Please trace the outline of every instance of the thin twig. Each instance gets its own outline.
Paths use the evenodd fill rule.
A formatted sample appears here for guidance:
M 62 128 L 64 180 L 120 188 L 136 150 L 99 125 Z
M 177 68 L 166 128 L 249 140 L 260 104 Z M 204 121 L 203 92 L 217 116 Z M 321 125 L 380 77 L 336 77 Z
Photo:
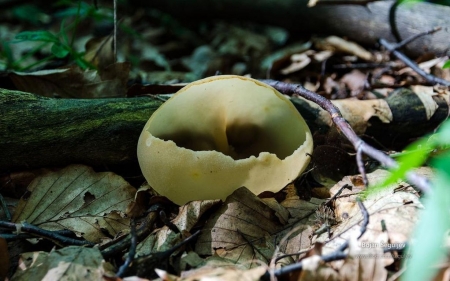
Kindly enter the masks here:
M 303 264 L 300 260 L 300 262 L 288 265 L 272 272 L 267 272 L 260 278 L 263 280 L 268 280 L 272 274 L 277 277 L 301 270 L 303 268 Z M 321 261 L 328 262 L 332 261 L 346 259 L 347 255 L 344 251 L 348 246 L 348 241 L 345 241 L 340 247 L 333 252 L 327 255 L 321 256 Z M 363 216 L 363 221 L 360 228 L 360 233 L 358 239 L 366 232 L 369 221 L 369 214 L 366 209 L 362 202 L 358 200 L 357 202 Z M 385 251 L 393 251 L 390 248 Z
M 3 209 L 5 216 L 7 221 L 11 221 L 11 214 L 8 208 L 6 201 L 5 201 L 3 196 L 0 193 L 0 208 Z
M 132 242 L 133 236 L 130 234 L 124 238 L 120 240 L 116 241 L 112 245 L 108 245 L 107 248 L 101 249 L 102 256 L 107 259 L 113 256 L 117 253 L 121 252 L 128 248 Z M 141 226 L 137 229 L 136 234 L 137 239 L 140 240 L 148 236 L 154 228 L 154 223 L 157 217 L 157 212 L 153 211 L 148 214 Z
M 396 169 L 398 165 L 395 160 L 394 160 L 384 153 L 367 144 L 363 140 L 358 137 L 349 124 L 343 117 L 338 108 L 329 100 L 324 97 L 306 89 L 298 84 L 293 84 L 272 80 L 259 80 L 273 87 L 279 91 L 288 95 L 298 95 L 317 104 L 331 115 L 332 120 L 341 133 L 351 142 L 355 149 L 355 151 L 361 150 L 361 152 L 374 159 L 380 162 L 381 164 L 390 169 Z M 427 179 L 409 171 L 406 175 L 407 181 L 417 187 L 425 193 L 429 193 L 431 189 Z
M 356 152 L 356 159 L 358 170 L 360 173 L 362 177 L 364 186 L 368 187 L 368 179 L 365 171 L 364 164 L 362 158 L 362 152 L 361 147 L 359 147 Z
M 402 61 L 408 66 L 421 76 L 428 82 L 433 85 L 440 84 L 449 87 L 450 85 L 450 81 L 437 77 L 431 74 L 427 73 L 423 70 L 414 62 L 401 52 L 398 49 L 408 43 L 420 36 L 433 33 L 441 29 L 436 27 L 435 29 L 416 35 L 401 42 L 397 44 L 391 43 L 384 39 L 379 40 L 380 44 L 383 46 L 395 56 Z
M 441 30 L 443 28 L 439 27 L 436 27 L 432 29 L 427 31 L 416 34 L 400 42 L 391 45 L 395 48 L 393 49 L 397 49 L 397 50 L 403 47 L 413 41 L 423 36 L 435 33 L 436 32 Z M 392 51 L 391 49 L 390 51 Z
M 116 275 L 116 276 L 120 278 L 123 277 L 130 264 L 133 262 L 136 253 L 137 241 L 136 224 L 133 218 L 131 221 L 130 228 L 131 242 L 131 246 L 126 260 L 122 266 L 119 269 Z
M 361 238 L 364 233 L 366 232 L 368 224 L 369 224 L 370 218 L 369 214 L 367 210 L 362 202 L 359 198 L 357 198 L 357 202 L 363 216 L 363 221 L 361 225 L 360 232 L 360 234 L 357 239 Z
M 56 232 L 46 230 L 30 224 L 25 222 L 18 224 L 10 222 L 4 221 L 0 221 L 0 226 L 7 229 L 14 230 L 20 229 L 20 231 L 30 234 L 36 237 L 47 239 L 51 241 L 60 246 L 69 245 L 75 245 L 79 246 L 88 245 L 93 246 L 94 243 L 87 241 L 83 240 L 79 240 L 67 237 L 61 235 Z

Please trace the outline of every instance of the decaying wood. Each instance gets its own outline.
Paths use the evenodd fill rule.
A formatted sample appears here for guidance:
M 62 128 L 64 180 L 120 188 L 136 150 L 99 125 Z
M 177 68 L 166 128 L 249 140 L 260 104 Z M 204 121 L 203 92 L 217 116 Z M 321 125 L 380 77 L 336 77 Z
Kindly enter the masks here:
M 138 137 L 146 121 L 163 102 L 149 98 L 111 99 L 64 99 L 46 98 L 27 93 L 0 89 L 0 153 L 0 170 L 10 170 L 20 168 L 29 168 L 59 166 L 77 163 L 100 167 L 106 167 L 136 164 L 136 149 Z
M 416 138 L 430 132 L 446 119 L 449 113 L 449 94 L 431 95 L 423 93 L 416 93 L 409 89 L 403 88 L 394 91 L 387 99 L 365 100 L 354 100 L 350 99 L 336 100 L 331 102 L 339 108 L 343 116 L 349 123 L 357 135 L 370 137 L 365 139 L 376 146 L 381 145 L 382 147 L 394 150 L 399 150 L 403 148 Z M 326 135 L 330 129 L 334 127 L 331 116 L 324 110 L 314 103 L 301 98 L 294 98 L 291 100 L 304 117 L 308 124 L 315 124 L 310 127 L 315 136 Z
M 147 5 L 147 7 L 160 9 L 173 15 L 177 18 L 190 21 L 199 20 L 203 21 L 214 19 L 235 19 L 256 22 L 284 27 L 296 34 L 323 34 L 343 36 L 358 42 L 373 45 L 381 38 L 394 42 L 389 19 L 389 12 L 394 1 L 377 1 L 363 5 L 319 5 L 311 8 L 307 7 L 308 0 L 280 0 L 249 1 L 231 0 L 200 0 L 194 1 L 174 0 L 158 1 L 153 0 L 149 1 L 136 1 L 136 5 Z M 406 49 L 410 55 L 418 55 L 428 51 L 439 55 L 444 54 L 449 54 L 450 7 L 423 2 L 412 5 L 399 5 L 395 17 L 395 22 L 400 36 L 404 39 L 424 31 L 430 30 L 440 25 L 444 30 L 431 36 L 422 37 L 407 45 Z
M 117 167 L 137 164 L 136 147 L 140 133 L 146 121 L 163 102 L 148 97 L 115 99 L 64 99 L 46 98 L 23 92 L 0 89 L 0 165 L 0 171 L 8 171 L 27 168 L 62 166 L 77 163 L 100 167 Z M 392 147 L 401 141 L 420 136 L 432 130 L 448 116 L 448 105 L 444 96 L 433 96 L 437 109 L 430 112 L 430 102 L 426 106 L 417 95 L 408 90 L 402 90 L 375 106 L 368 101 L 354 100 L 335 102 L 358 134 L 370 135 L 388 147 Z M 326 134 L 332 126 L 330 116 L 316 105 L 299 98 L 292 98 L 293 103 L 304 117 L 315 135 Z M 360 116 L 352 108 L 368 108 L 367 103 L 377 114 Z M 385 120 L 391 110 L 392 120 Z

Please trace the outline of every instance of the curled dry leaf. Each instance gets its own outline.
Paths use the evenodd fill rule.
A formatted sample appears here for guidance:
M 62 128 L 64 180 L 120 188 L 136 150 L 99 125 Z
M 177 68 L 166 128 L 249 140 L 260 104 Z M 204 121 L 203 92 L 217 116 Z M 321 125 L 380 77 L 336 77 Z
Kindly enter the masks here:
M 356 281 L 371 280 L 386 280 L 388 273 L 385 268 L 384 257 L 390 257 L 391 263 L 393 260 L 389 253 L 385 254 L 384 255 L 382 247 L 374 248 L 361 248 L 359 243 L 354 236 L 349 243 L 349 251 L 348 255 L 339 271 L 340 280 Z
M 49 172 L 35 179 L 29 186 L 27 192 L 20 201 L 13 218 L 13 222 L 19 223 L 24 221 L 47 230 L 59 230 L 68 229 L 92 242 L 98 242 L 105 237 L 104 231 L 112 237 L 118 233 L 129 228 L 129 219 L 124 217 L 127 206 L 133 200 L 136 190 L 121 177 L 110 172 L 95 173 L 90 167 L 80 165 L 71 165 L 57 172 Z
M 354 55 L 362 59 L 367 61 L 371 61 L 374 59 L 372 54 L 366 50 L 361 46 L 353 42 L 345 40 L 339 37 L 335 36 L 329 36 L 329 37 L 316 41 L 316 47 L 320 49 L 329 50 L 340 52 L 348 53 L 349 54 Z
M 20 72 L 11 72 L 9 76 L 18 90 L 36 94 L 43 96 L 50 97 L 56 96 L 66 98 L 89 98 L 112 97 L 124 97 L 126 92 L 128 77 L 131 65 L 130 63 L 125 62 L 111 64 L 100 71 L 94 70 L 82 70 L 76 66 L 65 69 L 45 70 L 28 73 Z
M 208 221 L 204 229 L 197 242 L 195 251 L 200 255 L 209 255 L 216 254 L 235 263 L 247 265 L 247 267 L 253 267 L 258 265 L 257 260 L 268 263 L 272 257 L 275 246 L 270 236 L 281 230 L 283 226 L 279 221 L 274 212 L 250 191 L 245 188 L 240 188 L 227 198 L 224 204 Z
M 313 255 L 302 260 L 303 265 L 303 269 L 299 276 L 298 281 L 328 281 L 341 280 L 335 270 L 327 264 L 323 263 L 320 256 L 316 255 Z
M 358 243 L 372 243 L 371 245 L 379 246 L 383 243 L 404 243 L 408 240 L 416 222 L 418 210 L 423 207 L 414 189 L 408 184 L 401 182 L 370 196 L 363 202 L 370 216 L 369 224 L 366 231 L 363 236 L 359 239 Z M 324 248 L 325 253 L 333 251 L 346 240 L 354 236 L 358 236 L 360 232 L 360 225 L 363 219 L 361 212 L 356 201 L 356 196 L 365 188 L 360 182 L 360 176 L 347 176 L 330 190 L 331 194 L 335 194 L 343 185 L 348 184 L 351 189 L 344 189 L 339 197 L 335 200 L 335 212 L 337 219 L 341 221 L 334 231 L 332 239 Z M 370 183 L 375 184 L 380 183 L 388 176 L 389 172 L 382 170 L 378 170 L 367 175 Z M 415 172 L 430 177 L 431 172 L 429 168 L 421 168 Z M 387 230 L 387 237 L 382 228 L 382 222 L 383 220 Z M 318 240 L 329 238 L 322 235 Z
M 53 250 L 49 253 L 43 252 L 31 252 L 22 254 L 19 263 L 18 268 L 12 279 L 17 281 L 26 280 L 101 280 L 105 274 L 112 275 L 111 267 L 104 263 L 103 258 L 99 250 L 95 248 L 90 248 L 71 246 L 57 250 Z
M 250 269 L 245 270 L 236 266 L 229 265 L 231 266 L 214 268 L 208 267 L 203 267 L 199 269 L 191 271 L 184 272 L 182 277 L 178 280 L 189 281 L 218 281 L 223 280 L 246 281 L 256 281 L 261 280 L 261 276 L 266 272 L 267 268 L 264 266 L 260 266 Z M 162 278 L 166 276 L 161 271 L 158 271 L 158 275 Z
M 192 228 L 199 220 L 202 215 L 208 210 L 219 203 L 219 200 L 205 200 L 201 201 L 193 201 L 180 207 L 177 217 L 170 222 L 176 226 L 180 232 L 189 232 Z M 172 231 L 168 226 L 164 226 L 153 235 L 149 236 L 137 246 L 137 256 L 141 256 L 156 252 L 168 250 L 180 242 L 181 235 Z

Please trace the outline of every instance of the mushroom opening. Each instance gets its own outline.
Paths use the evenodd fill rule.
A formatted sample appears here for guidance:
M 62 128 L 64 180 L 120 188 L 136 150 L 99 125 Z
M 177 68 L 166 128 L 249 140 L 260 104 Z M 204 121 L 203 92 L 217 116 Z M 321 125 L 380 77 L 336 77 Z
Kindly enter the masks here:
M 192 200 L 215 199 L 224 199 L 236 189 L 244 185 L 256 194 L 266 191 L 277 192 L 301 173 L 306 167 L 310 160 L 307 154 L 312 152 L 312 136 L 304 120 L 289 100 L 271 87 L 251 78 L 229 75 L 212 77 L 193 82 L 182 89 L 158 109 L 151 117 L 145 126 L 139 140 L 138 149 L 138 159 L 143 173 L 149 184 L 162 195 L 166 196 L 177 204 L 183 204 Z

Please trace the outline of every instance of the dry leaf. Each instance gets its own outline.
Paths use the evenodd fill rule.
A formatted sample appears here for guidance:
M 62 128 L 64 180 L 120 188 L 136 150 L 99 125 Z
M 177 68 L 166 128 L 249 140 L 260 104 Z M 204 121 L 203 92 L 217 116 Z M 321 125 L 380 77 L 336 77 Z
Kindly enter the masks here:
M 382 281 L 386 280 L 388 273 L 385 267 L 386 265 L 383 261 L 385 256 L 389 256 L 391 254 L 384 254 L 382 247 L 374 248 L 363 248 L 359 246 L 360 244 L 355 237 L 349 241 L 349 251 L 348 255 L 339 271 L 339 280 L 356 281 L 365 281 L 367 280 Z
M 362 93 L 365 87 L 366 82 L 367 78 L 366 74 L 358 70 L 354 70 L 349 73 L 345 74 L 341 79 L 341 82 L 345 84 L 350 91 L 350 96 L 354 97 L 357 96 Z
M 184 281 L 222 281 L 226 280 L 241 281 L 259 281 L 262 275 L 266 272 L 267 268 L 264 266 L 260 266 L 250 269 L 241 269 L 236 266 L 232 266 L 213 268 L 205 266 L 196 270 L 185 272 L 183 272 L 182 278 L 177 280 Z M 160 273 L 157 274 L 161 277 Z
M 10 73 L 9 76 L 18 90 L 36 94 L 47 97 L 80 98 L 120 97 L 124 97 L 126 93 L 127 81 L 131 65 L 125 62 L 112 64 L 99 72 L 95 70 L 82 70 L 76 66 L 65 69 L 45 70 L 28 73 L 14 72 Z
M 302 260 L 303 265 L 303 269 L 300 274 L 298 281 L 326 281 L 341 280 L 338 275 L 336 271 L 328 265 L 323 263 L 320 256 L 316 255 L 311 256 Z
M 298 221 L 300 219 L 307 219 L 311 214 L 315 212 L 321 203 L 326 200 L 317 200 L 315 199 L 310 202 L 301 199 L 297 196 L 292 196 L 285 199 L 281 204 L 284 207 L 289 211 L 291 217 L 289 221 L 290 223 Z
M 57 250 L 53 250 L 49 253 L 43 252 L 32 252 L 22 254 L 19 263 L 18 268 L 11 280 L 19 281 L 38 280 L 102 280 L 103 274 L 115 274 L 108 271 L 107 267 L 99 250 L 95 248 L 90 248 L 71 246 Z
M 389 187 L 381 192 L 369 196 L 363 203 L 367 210 L 370 216 L 369 224 L 366 231 L 359 241 L 361 243 L 404 243 L 408 240 L 417 220 L 417 212 L 422 206 L 416 193 L 407 183 L 399 183 Z M 345 188 L 335 202 L 335 212 L 337 219 L 341 221 L 334 231 L 333 238 L 324 248 L 325 253 L 333 251 L 346 240 L 354 236 L 358 236 L 360 232 L 360 225 L 363 219 L 361 212 L 356 202 L 356 197 L 360 191 L 364 190 L 364 186 L 359 184 L 359 180 L 360 176 L 347 176 L 330 190 L 331 194 L 335 194 L 343 185 L 348 184 L 350 189 Z M 378 170 L 367 175 L 370 183 L 375 184 L 380 183 L 388 176 L 389 172 L 382 170 Z M 430 168 L 421 168 L 415 172 L 430 175 Z M 387 233 L 382 231 L 382 219 L 386 225 Z M 321 236 L 322 240 L 327 238 Z
M 129 219 L 124 218 L 125 210 L 134 197 L 136 190 L 121 177 L 110 172 L 95 173 L 91 168 L 81 165 L 71 165 L 57 172 L 49 172 L 37 178 L 29 185 L 27 194 L 22 197 L 13 218 L 13 222 L 19 223 L 23 221 L 48 230 L 59 230 L 68 229 L 92 242 L 98 242 L 105 237 L 104 231 L 112 237 L 122 231 L 129 229 Z
M 86 51 L 84 55 L 84 59 L 89 62 L 93 64 L 98 69 L 103 69 L 108 66 L 114 63 L 115 58 L 114 55 L 112 41 L 113 43 L 113 36 L 107 36 L 105 37 L 96 37 L 92 38 L 86 43 L 85 47 Z
M 324 39 L 317 40 L 316 45 L 317 48 L 324 50 L 338 51 L 354 55 L 364 60 L 369 61 L 374 60 L 372 54 L 359 45 L 353 42 L 345 40 L 339 37 L 335 36 L 330 36 Z
M 299 54 L 295 54 L 291 56 L 291 64 L 280 71 L 283 75 L 287 75 L 294 72 L 298 71 L 304 68 L 308 65 L 309 65 L 312 60 L 311 60 L 310 56 L 314 54 L 315 52 L 311 50 L 309 50 Z
M 180 207 L 179 213 L 176 218 L 171 221 L 181 232 L 189 232 L 205 212 L 220 202 L 219 200 L 205 200 L 203 201 L 193 201 Z M 138 244 L 137 249 L 137 257 L 149 254 L 153 252 L 164 251 L 170 249 L 180 241 L 181 235 L 173 231 L 166 226 L 157 231 L 155 235 L 148 236 L 145 240 Z
M 433 98 L 433 96 L 438 95 L 434 91 L 433 87 L 430 86 L 414 85 L 410 87 L 412 88 L 411 89 L 417 96 L 422 102 L 424 106 L 424 110 L 426 114 L 427 120 L 430 120 L 431 118 L 439 107 L 439 106 Z
M 205 226 L 203 231 L 196 244 L 196 252 L 200 255 L 210 255 L 215 254 L 240 264 L 244 264 L 249 267 L 256 266 L 255 260 L 261 260 L 266 263 L 271 259 L 275 246 L 270 236 L 281 230 L 282 226 L 274 212 L 249 190 L 245 188 L 240 188 L 227 198 L 223 206 L 210 218 Z
M 389 123 L 393 120 L 393 116 L 390 108 L 388 104 L 385 100 L 381 99 L 369 100 L 364 100 L 356 102 L 350 99 L 343 100 L 339 100 L 333 101 L 333 104 L 339 108 L 342 113 L 344 118 L 349 122 L 356 134 L 363 134 L 367 129 L 370 125 L 369 119 L 374 118 L 380 119 L 379 120 L 384 123 Z

